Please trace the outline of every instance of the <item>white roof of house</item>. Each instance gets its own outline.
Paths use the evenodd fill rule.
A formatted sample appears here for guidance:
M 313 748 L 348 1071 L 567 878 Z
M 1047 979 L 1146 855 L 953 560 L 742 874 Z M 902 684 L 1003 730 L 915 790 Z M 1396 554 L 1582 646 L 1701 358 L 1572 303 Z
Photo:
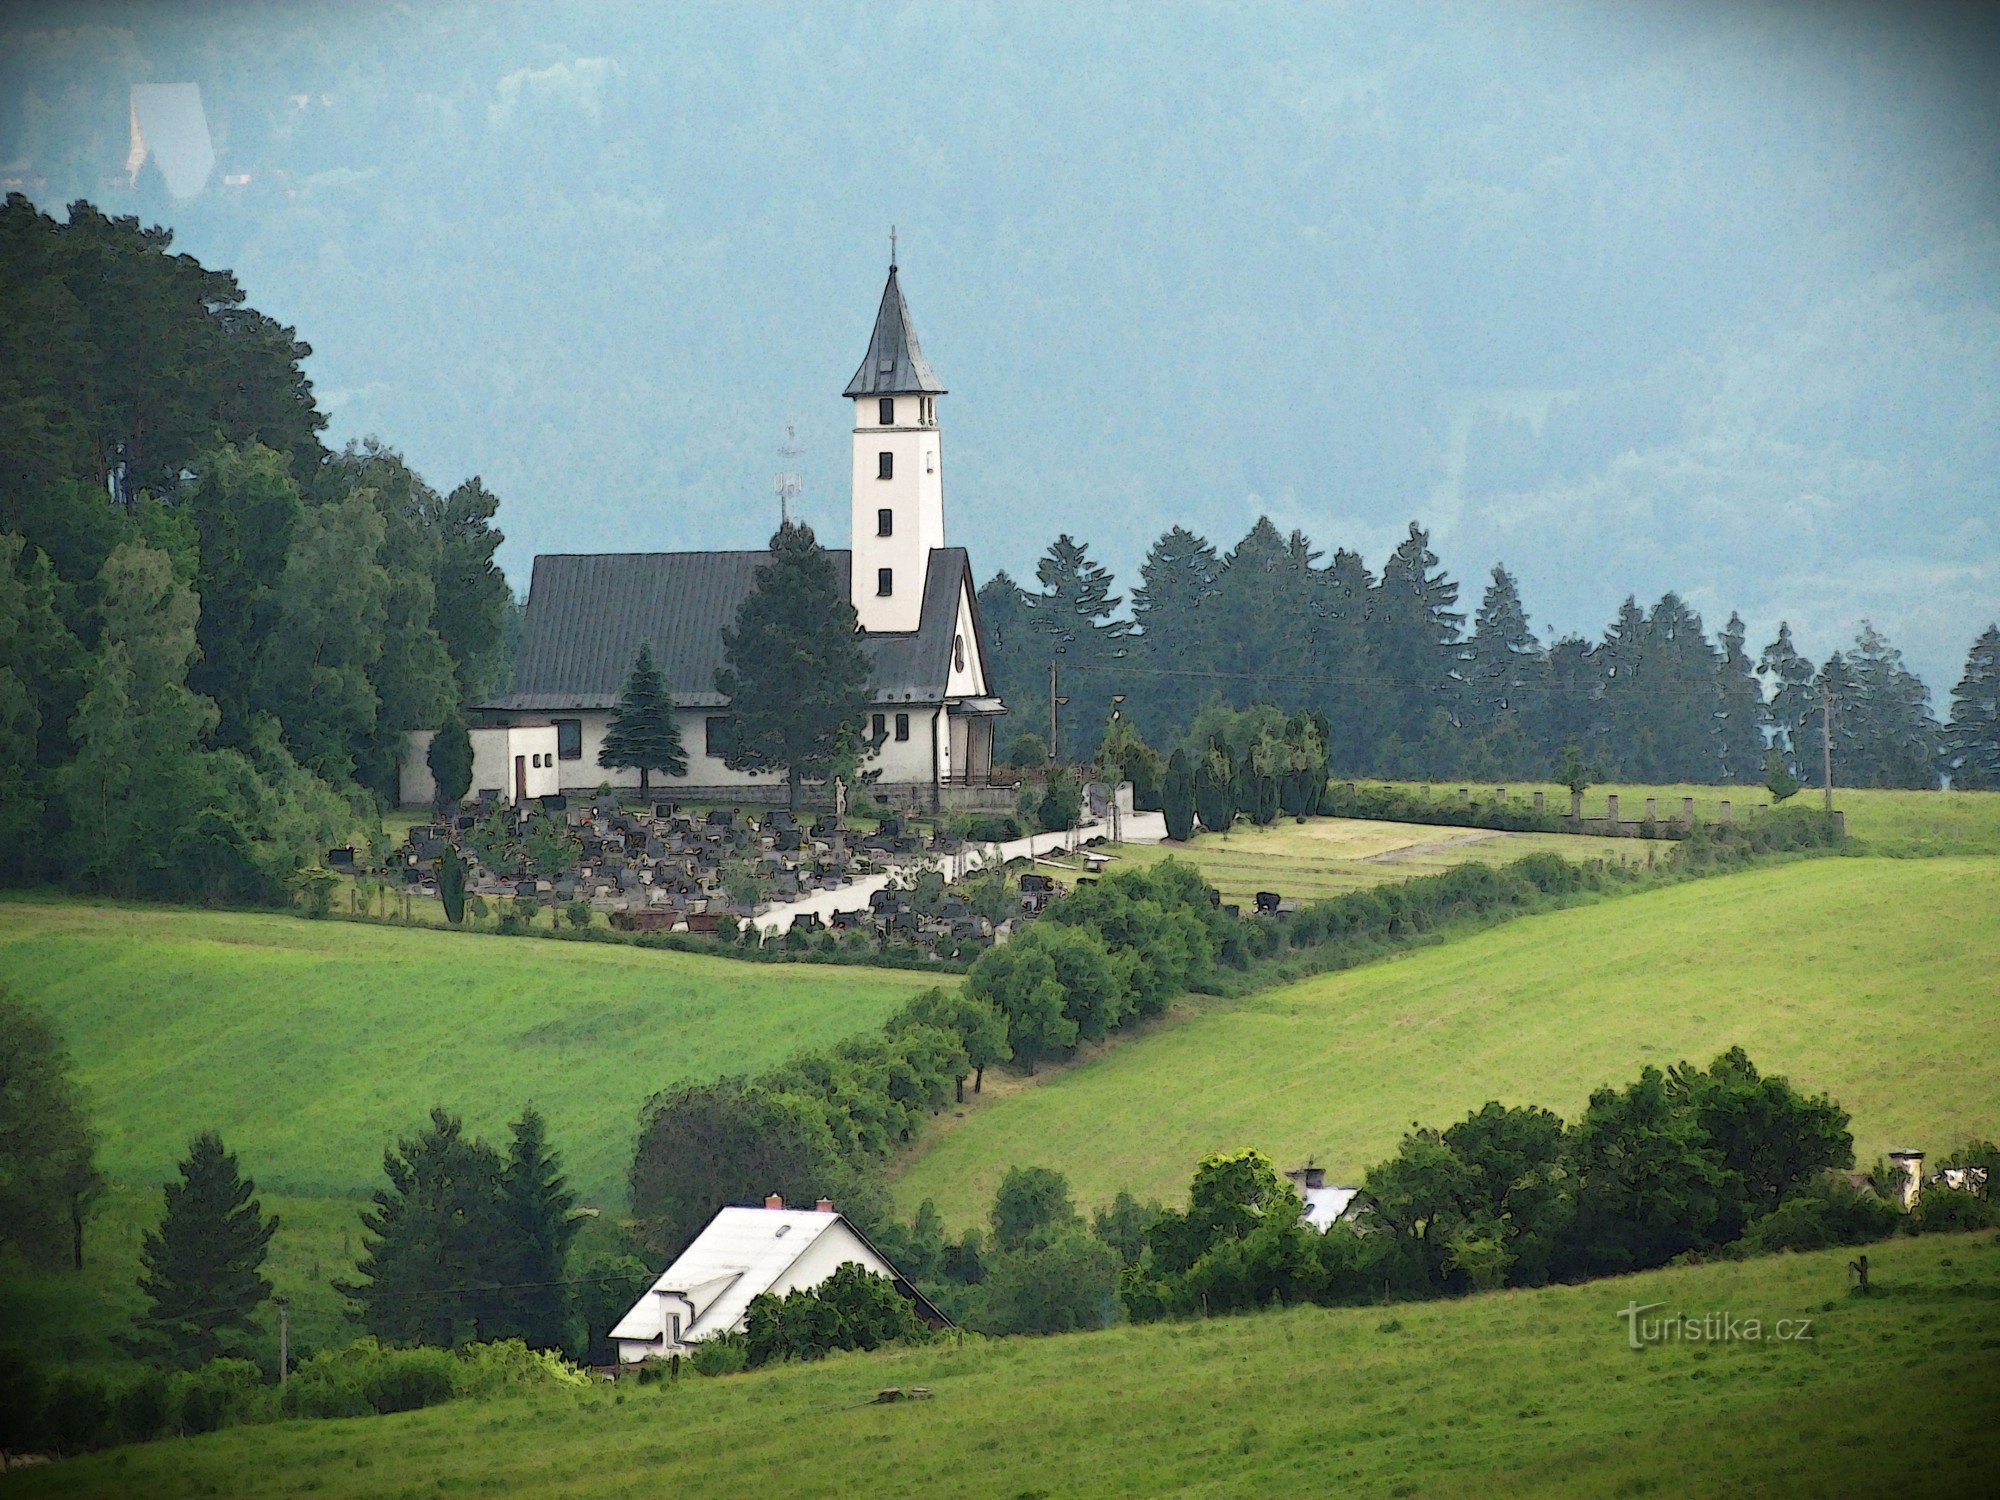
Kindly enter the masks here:
M 1326 1232 L 1347 1210 L 1359 1193 L 1359 1188 L 1327 1186 L 1316 1188 L 1302 1188 L 1301 1193 L 1304 1202 L 1303 1217 L 1310 1226 L 1322 1233 Z
M 658 1341 L 664 1331 L 660 1292 L 682 1293 L 693 1304 L 695 1317 L 682 1331 L 682 1340 L 691 1342 L 735 1326 L 752 1300 L 772 1287 L 815 1242 L 845 1220 L 837 1211 L 725 1207 L 649 1288 L 610 1332 L 612 1341 Z

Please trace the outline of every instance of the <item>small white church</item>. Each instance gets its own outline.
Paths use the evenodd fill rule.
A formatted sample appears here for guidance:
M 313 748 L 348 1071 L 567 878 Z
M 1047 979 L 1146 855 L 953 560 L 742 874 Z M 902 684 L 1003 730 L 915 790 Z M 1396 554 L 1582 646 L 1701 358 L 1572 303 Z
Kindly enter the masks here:
M 993 769 L 996 720 L 1006 709 L 992 691 L 968 553 L 947 544 L 938 404 L 946 392 L 921 350 L 892 260 L 865 357 L 842 394 L 854 404 L 850 547 L 828 551 L 847 586 L 872 666 L 872 704 L 860 738 L 876 747 L 863 770 L 878 773 L 877 788 L 901 802 L 941 806 L 956 789 L 985 787 Z M 598 756 L 610 717 L 642 643 L 648 643 L 677 705 L 688 774 L 651 780 L 663 800 L 739 797 L 754 788 L 782 788 L 782 778 L 730 770 L 721 758 L 730 731 L 728 702 L 714 687 L 723 656 L 722 635 L 770 554 L 760 550 L 540 555 L 534 562 L 512 690 L 476 712 L 474 795 L 490 790 L 509 803 L 549 793 L 638 786 L 638 773 L 600 767 Z M 429 735 L 414 735 L 403 768 L 402 801 L 423 804 L 435 795 L 424 757 Z

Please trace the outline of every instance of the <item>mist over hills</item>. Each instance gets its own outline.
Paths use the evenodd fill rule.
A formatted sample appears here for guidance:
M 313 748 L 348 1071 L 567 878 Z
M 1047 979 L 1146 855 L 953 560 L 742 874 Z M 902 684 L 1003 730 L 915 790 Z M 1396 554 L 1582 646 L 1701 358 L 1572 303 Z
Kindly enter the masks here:
M 848 412 L 838 393 L 863 351 L 893 224 L 924 349 L 954 394 L 942 405 L 952 540 L 1022 577 L 1058 530 L 1087 539 L 1128 588 L 1147 543 L 1174 522 L 1231 545 L 1260 513 L 1379 563 L 1413 516 L 1470 594 L 1496 559 L 1517 571 L 1535 625 L 1599 634 L 1622 595 L 1681 590 L 1715 628 L 1738 607 L 1758 645 L 1788 616 L 1808 654 L 1824 658 L 1868 615 L 1906 650 L 1942 709 L 1972 636 L 2000 610 L 2000 17 L 1989 7 L 1627 5 L 1618 7 L 835 6 L 729 9 L 559 2 L 532 6 L 36 5 L 0 12 L 0 175 L 50 209 L 78 196 L 176 228 L 178 248 L 239 273 L 254 304 L 300 329 L 335 441 L 380 432 L 439 485 L 477 471 L 504 500 L 505 563 L 519 588 L 535 551 L 759 545 L 776 520 L 770 482 L 787 422 L 797 422 L 807 515 L 831 542 L 846 535 Z M 217 163 L 201 193 L 175 201 L 152 163 L 126 177 L 133 84 L 198 82 Z

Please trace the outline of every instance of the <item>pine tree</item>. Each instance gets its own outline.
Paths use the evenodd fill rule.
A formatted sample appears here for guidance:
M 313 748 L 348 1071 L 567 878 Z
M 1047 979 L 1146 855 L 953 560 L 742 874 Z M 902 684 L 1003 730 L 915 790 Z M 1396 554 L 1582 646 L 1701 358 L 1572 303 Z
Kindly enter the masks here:
M 1947 757 L 1954 790 L 2000 790 L 2000 625 L 1991 625 L 1971 646 L 1962 679 L 1954 690 L 1951 720 L 1946 732 Z
M 786 772 L 789 802 L 795 811 L 802 778 L 822 778 L 841 749 L 841 730 L 859 722 L 869 705 L 870 664 L 858 638 L 856 613 L 839 584 L 833 562 L 806 525 L 787 521 L 771 539 L 771 561 L 756 570 L 754 588 L 739 607 L 735 622 L 723 632 L 725 664 L 716 674 L 716 689 L 731 701 L 731 745 L 724 762 L 735 770 Z
M 1758 665 L 1759 676 L 1771 679 L 1767 713 L 1775 744 L 1795 777 L 1806 784 L 1817 784 L 1819 761 L 1816 727 L 1819 709 L 1813 664 L 1795 647 L 1788 623 L 1781 621 L 1777 638 L 1765 648 Z
M 1721 636 L 1722 654 L 1717 666 L 1717 702 L 1719 746 L 1723 779 L 1751 785 L 1764 778 L 1768 745 L 1764 732 L 1766 713 L 1762 689 L 1745 650 L 1746 627 L 1740 616 L 1733 612 Z
M 1160 537 L 1149 550 L 1132 595 L 1133 638 L 1130 646 L 1134 665 L 1145 669 L 1135 676 L 1127 706 L 1145 733 L 1154 740 L 1165 740 L 1186 717 L 1188 694 L 1174 673 L 1207 661 L 1209 604 L 1221 568 L 1216 550 L 1206 539 L 1177 526 Z
M 650 774 L 655 771 L 678 777 L 687 775 L 687 761 L 679 730 L 675 703 L 652 657 L 649 643 L 642 642 L 632 669 L 610 719 L 598 757 L 599 765 L 607 769 L 638 770 L 642 797 L 650 791 Z
M 547 1145 L 545 1119 L 531 1104 L 511 1127 L 512 1142 L 499 1179 L 499 1210 L 505 1247 L 511 1254 L 508 1270 L 510 1287 L 503 1300 L 504 1319 L 496 1329 L 482 1331 L 493 1337 L 518 1336 L 534 1348 L 558 1349 L 566 1343 L 571 1306 L 563 1280 L 569 1252 L 581 1223 L 563 1173 L 560 1154 Z
M 1392 735 L 1425 755 L 1435 739 L 1449 739 L 1449 724 L 1438 722 L 1457 694 L 1460 628 L 1465 617 L 1453 610 L 1460 590 L 1439 568 L 1425 531 L 1415 521 L 1386 564 L 1369 602 L 1369 636 L 1385 711 L 1373 726 L 1377 744 Z
M 140 1287 L 150 1302 L 150 1312 L 134 1345 L 188 1368 L 242 1349 L 242 1336 L 257 1331 L 254 1313 L 271 1295 L 272 1285 L 260 1272 L 279 1219 L 263 1217 L 253 1181 L 241 1176 L 236 1155 L 225 1150 L 217 1133 L 208 1130 L 195 1138 L 179 1168 L 181 1180 L 164 1185 L 164 1213 L 157 1231 L 147 1232 L 142 1243 Z
M 1853 681 L 1839 709 L 1852 745 L 1846 784 L 1879 787 L 1935 788 L 1941 752 L 1939 727 L 1929 707 L 1929 688 L 1904 666 L 1902 653 L 1864 619 L 1853 651 L 1846 657 Z
M 1106 702 L 1115 685 L 1111 678 L 1093 669 L 1106 666 L 1123 656 L 1130 623 L 1112 618 L 1122 598 L 1111 593 L 1111 573 L 1089 558 L 1087 545 L 1076 543 L 1065 533 L 1053 544 L 1036 569 L 1043 593 L 1026 596 L 1028 621 L 1035 638 L 1035 667 L 1038 678 L 1045 679 L 1052 660 L 1062 672 L 1090 673 L 1068 689 L 1070 696 Z M 1084 761 L 1094 755 L 1100 719 L 1093 713 L 1077 715 L 1078 730 L 1066 734 L 1062 748 L 1073 760 Z
M 432 1110 L 428 1127 L 384 1155 L 388 1185 L 373 1192 L 373 1207 L 363 1212 L 361 1222 L 370 1235 L 357 1268 L 358 1281 L 336 1287 L 355 1304 L 365 1330 L 386 1342 L 454 1346 L 503 1321 L 496 1288 L 510 1284 L 498 1205 L 499 1157 L 482 1142 L 465 1138 L 460 1120 L 440 1108 Z

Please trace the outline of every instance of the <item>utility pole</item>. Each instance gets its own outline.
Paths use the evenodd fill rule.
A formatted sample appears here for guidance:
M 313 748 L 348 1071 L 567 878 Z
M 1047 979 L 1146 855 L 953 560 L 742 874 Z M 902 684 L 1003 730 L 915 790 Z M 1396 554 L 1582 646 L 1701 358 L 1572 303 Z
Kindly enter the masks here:
M 1060 763 L 1059 748 L 1059 708 L 1069 703 L 1067 696 L 1058 696 L 1058 662 L 1052 657 L 1050 664 L 1049 751 L 1049 760 L 1052 771 Z
M 1833 809 L 1833 793 L 1830 726 L 1831 718 L 1831 700 L 1830 685 L 1822 673 L 1821 689 L 1822 693 L 1822 741 L 1823 763 L 1823 808 L 1829 815 Z
M 285 1385 L 288 1375 L 289 1353 L 289 1297 L 280 1295 L 272 1298 L 279 1311 L 280 1323 L 280 1366 L 279 1371 L 281 1388 Z

